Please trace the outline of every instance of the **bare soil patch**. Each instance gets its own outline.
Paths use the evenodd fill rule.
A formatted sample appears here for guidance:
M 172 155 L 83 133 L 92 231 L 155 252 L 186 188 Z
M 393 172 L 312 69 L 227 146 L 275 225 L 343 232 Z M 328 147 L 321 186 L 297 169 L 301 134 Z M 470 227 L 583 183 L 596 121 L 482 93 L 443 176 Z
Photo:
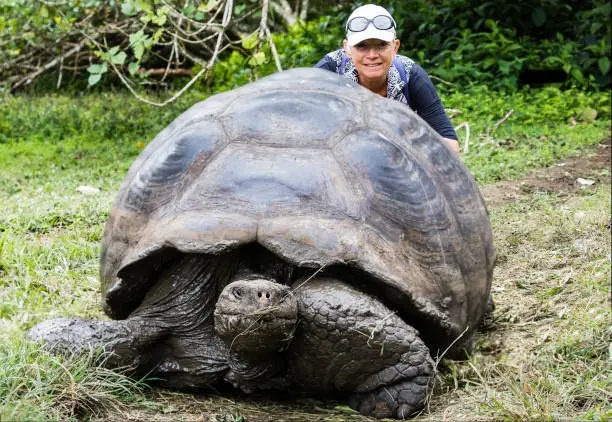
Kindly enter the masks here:
M 481 187 L 481 191 L 488 206 L 493 207 L 509 203 L 536 191 L 542 191 L 564 195 L 570 195 L 589 188 L 589 181 L 596 183 L 610 183 L 611 162 L 611 141 L 609 139 L 598 145 L 596 149 L 578 157 L 562 161 L 550 167 L 535 170 L 523 179 L 503 181 Z

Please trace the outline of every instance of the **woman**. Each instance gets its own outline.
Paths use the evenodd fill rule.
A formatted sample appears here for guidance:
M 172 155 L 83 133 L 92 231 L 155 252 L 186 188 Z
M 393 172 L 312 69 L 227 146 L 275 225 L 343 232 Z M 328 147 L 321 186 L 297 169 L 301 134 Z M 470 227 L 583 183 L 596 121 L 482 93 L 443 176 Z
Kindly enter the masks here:
M 378 5 L 368 4 L 354 10 L 347 21 L 344 48 L 328 54 L 314 66 L 332 71 L 361 85 L 380 95 L 406 103 L 435 130 L 441 135 L 443 141 L 453 150 L 459 153 L 459 145 L 456 133 L 445 111 L 436 89 L 425 71 L 408 57 L 397 55 L 400 44 L 395 31 L 396 23 L 387 10 Z

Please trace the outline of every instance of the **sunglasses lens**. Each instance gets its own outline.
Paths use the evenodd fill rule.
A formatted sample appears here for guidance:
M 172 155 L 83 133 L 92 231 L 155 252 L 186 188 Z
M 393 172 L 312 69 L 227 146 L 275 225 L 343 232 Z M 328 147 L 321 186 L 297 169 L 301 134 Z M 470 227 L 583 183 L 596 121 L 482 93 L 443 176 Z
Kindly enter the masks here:
M 382 15 L 375 17 L 372 21 L 372 22 L 377 29 L 382 30 L 387 30 L 393 27 L 394 25 L 392 19 L 387 16 Z
M 348 22 L 348 29 L 353 32 L 360 32 L 364 30 L 365 30 L 369 23 L 369 20 L 363 17 L 357 17 Z

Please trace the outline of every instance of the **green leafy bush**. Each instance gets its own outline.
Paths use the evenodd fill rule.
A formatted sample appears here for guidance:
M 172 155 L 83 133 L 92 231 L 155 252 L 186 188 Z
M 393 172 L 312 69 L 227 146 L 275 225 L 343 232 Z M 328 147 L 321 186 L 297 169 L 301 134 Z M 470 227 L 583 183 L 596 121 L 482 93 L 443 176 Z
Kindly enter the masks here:
M 195 91 L 184 97 L 178 102 L 163 108 L 156 107 L 137 101 L 127 93 L 100 92 L 92 95 L 70 96 L 65 95 L 23 96 L 4 96 L 0 101 L 0 113 L 3 117 L 0 121 L 0 143 L 28 141 L 41 141 L 52 144 L 59 144 L 64 140 L 76 135 L 88 137 L 92 141 L 103 143 L 113 143 L 127 138 L 135 141 L 147 141 L 151 133 L 155 133 L 167 125 L 171 119 L 201 97 Z
M 396 0 L 390 2 L 394 14 L 397 18 L 403 51 L 417 59 L 433 74 L 458 84 L 483 83 L 500 88 L 517 88 L 521 72 L 527 70 L 562 70 L 567 76 L 565 87 L 577 86 L 586 88 L 609 87 L 611 79 L 609 54 L 612 33 L 610 2 L 601 0 L 577 2 L 567 2 L 560 0 L 518 0 L 510 2 L 463 0 L 417 0 L 410 2 Z
M 328 52 L 341 47 L 344 36 L 343 24 L 338 22 L 338 18 L 322 17 L 317 20 L 303 23 L 298 23 L 290 27 L 287 33 L 281 33 L 274 35 L 273 39 L 276 46 L 283 69 L 299 67 L 312 67 Z M 270 51 L 270 47 L 266 43 L 262 50 L 266 59 L 262 62 L 254 64 L 251 60 L 252 54 L 248 50 L 245 52 L 233 51 L 227 54 L 213 69 L 210 88 L 212 92 L 226 91 L 245 84 L 263 76 L 271 74 L 277 70 Z

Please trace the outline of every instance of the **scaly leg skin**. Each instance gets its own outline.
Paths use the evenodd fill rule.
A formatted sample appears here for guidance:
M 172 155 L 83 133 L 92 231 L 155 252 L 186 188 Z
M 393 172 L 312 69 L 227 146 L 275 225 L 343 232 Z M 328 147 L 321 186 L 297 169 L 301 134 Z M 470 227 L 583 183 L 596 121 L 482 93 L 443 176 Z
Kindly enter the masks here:
M 418 332 L 376 299 L 361 292 L 338 280 L 330 278 L 312 280 L 296 289 L 300 318 L 291 350 L 289 374 L 291 378 L 308 390 L 316 391 L 349 392 L 349 405 L 363 414 L 380 418 L 390 417 L 405 418 L 422 408 L 433 376 L 433 363 L 427 347 L 419 337 Z
M 231 266 L 227 259 L 200 255 L 184 255 L 172 262 L 160 275 L 141 303 L 128 319 L 121 321 L 84 320 L 76 318 L 62 318 L 46 321 L 34 327 L 28 334 L 29 339 L 44 342 L 51 351 L 72 354 L 78 354 L 89 349 L 102 349 L 106 352 L 104 364 L 109 367 L 126 367 L 138 375 L 148 374 L 162 379 L 167 386 L 180 389 L 200 388 L 217 383 L 228 369 L 226 348 L 214 332 L 213 311 L 218 291 L 229 281 Z
M 63 317 L 44 321 L 33 327 L 27 334 L 28 339 L 35 342 L 43 342 L 46 349 L 53 353 L 68 356 L 75 356 L 87 353 L 103 352 L 99 356 L 103 365 L 112 368 L 124 368 L 136 372 L 144 365 L 142 361 L 143 356 L 139 353 L 138 340 L 131 334 L 129 324 L 125 321 L 84 320 L 79 318 Z

